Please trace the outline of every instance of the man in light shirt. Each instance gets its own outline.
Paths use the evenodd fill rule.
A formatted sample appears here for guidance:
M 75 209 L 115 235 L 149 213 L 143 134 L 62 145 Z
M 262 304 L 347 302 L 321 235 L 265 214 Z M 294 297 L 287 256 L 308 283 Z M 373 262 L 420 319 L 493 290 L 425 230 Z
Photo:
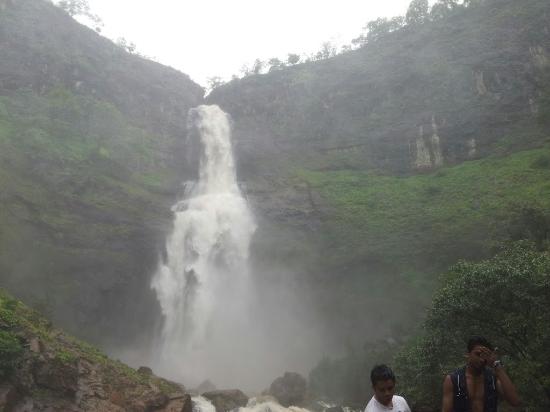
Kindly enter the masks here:
M 371 379 L 374 395 L 367 405 L 364 412 L 385 412 L 389 411 L 396 412 L 411 412 L 411 411 L 406 401 L 403 397 L 395 395 L 395 386 L 396 380 L 393 372 L 387 365 L 376 365 L 371 372 Z

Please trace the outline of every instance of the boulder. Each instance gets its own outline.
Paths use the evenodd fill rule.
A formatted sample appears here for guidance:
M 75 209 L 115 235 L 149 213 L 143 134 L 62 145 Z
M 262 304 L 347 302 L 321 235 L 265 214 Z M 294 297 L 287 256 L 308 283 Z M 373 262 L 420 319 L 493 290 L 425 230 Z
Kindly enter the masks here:
M 12 385 L 6 384 L 8 385 L 0 385 L 0 410 L 2 411 L 6 410 L 10 410 L 17 401 L 19 396 L 16 388 Z
M 285 372 L 284 376 L 278 378 L 274 380 L 269 389 L 269 394 L 275 397 L 281 405 L 286 407 L 293 406 L 299 406 L 303 405 L 306 398 L 307 384 L 305 378 L 297 373 Z
M 33 374 L 35 383 L 39 386 L 70 396 L 73 396 L 78 390 L 78 370 L 75 362 L 65 362 L 53 360 L 40 359 L 34 366 Z
M 206 392 L 201 395 L 211 401 L 215 408 L 217 412 L 227 412 L 235 409 L 241 407 L 245 407 L 248 401 L 248 397 L 241 391 L 237 389 L 231 390 L 221 390 Z
M 140 366 L 137 370 L 137 372 L 141 375 L 146 376 L 148 377 L 153 375 L 153 372 L 151 368 L 143 366 Z
M 190 394 L 185 394 L 180 396 L 175 397 L 171 397 L 169 402 L 163 410 L 162 408 L 162 412 L 192 412 L 193 410 L 192 402 Z
M 204 381 L 196 388 L 196 392 L 199 394 L 201 394 L 207 392 L 212 392 L 217 390 L 217 387 L 208 379 Z

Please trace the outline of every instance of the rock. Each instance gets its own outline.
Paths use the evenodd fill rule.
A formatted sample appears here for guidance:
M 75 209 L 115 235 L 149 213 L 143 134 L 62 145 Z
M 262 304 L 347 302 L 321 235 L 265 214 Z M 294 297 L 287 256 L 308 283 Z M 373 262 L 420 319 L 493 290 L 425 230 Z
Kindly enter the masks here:
M 153 372 L 151 368 L 143 366 L 140 366 L 137 370 L 138 373 L 145 376 L 152 376 L 153 374 Z
M 29 343 L 29 348 L 32 352 L 37 353 L 41 353 L 43 350 L 43 346 L 41 342 L 38 338 L 32 338 Z
M 241 391 L 237 389 L 231 390 L 221 390 L 206 392 L 201 395 L 209 400 L 210 400 L 215 407 L 217 412 L 225 412 L 230 411 L 237 408 L 246 406 L 248 401 L 248 397 Z
M 19 396 L 17 390 L 14 386 L 8 384 L 6 385 L 0 385 L 0 410 L 2 411 L 6 410 L 10 410 L 17 401 Z
M 33 373 L 35 382 L 40 386 L 72 396 L 78 391 L 78 370 L 76 364 L 70 363 L 66 363 L 55 361 L 44 361 L 38 361 L 34 368 Z
M 156 411 L 161 409 L 165 407 L 170 402 L 170 398 L 165 394 L 161 393 L 155 393 L 149 398 L 145 400 L 145 411 L 148 412 Z
M 216 386 L 209 380 L 208 379 L 204 381 L 196 388 L 196 392 L 199 394 L 201 394 L 207 392 L 212 392 L 217 390 Z
M 334 406 L 326 408 L 324 412 L 344 412 L 344 410 L 342 406 Z
M 169 402 L 161 412 L 192 412 L 193 410 L 191 396 L 187 394 L 176 397 L 171 397 Z
M 185 395 L 184 400 L 184 404 L 182 409 L 181 412 L 192 412 L 193 410 L 192 402 L 191 397 L 190 395 Z
M 122 407 L 125 405 L 125 399 L 122 393 L 121 393 L 117 391 L 113 391 L 110 395 L 109 400 L 112 404 Z
M 103 385 L 102 379 L 97 367 L 89 362 L 82 359 L 80 359 L 78 363 L 78 372 L 79 376 L 78 383 L 78 391 L 76 395 L 76 400 L 78 404 L 83 403 L 92 398 L 97 398 L 103 400 L 107 398 Z
M 284 376 L 275 379 L 271 385 L 269 390 L 269 394 L 275 397 L 281 405 L 286 407 L 293 406 L 299 406 L 304 403 L 306 396 L 307 383 L 304 377 L 297 373 L 285 372 Z

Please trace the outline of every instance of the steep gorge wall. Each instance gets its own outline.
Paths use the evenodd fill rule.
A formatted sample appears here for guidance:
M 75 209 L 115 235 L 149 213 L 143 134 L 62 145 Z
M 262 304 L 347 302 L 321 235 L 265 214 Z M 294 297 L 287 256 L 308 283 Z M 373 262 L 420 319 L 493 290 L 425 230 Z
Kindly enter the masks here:
M 542 76 L 548 72 L 550 16 L 550 8 L 547 2 L 536 0 L 519 3 L 506 0 L 493 2 L 459 11 L 447 18 L 417 27 L 407 27 L 355 51 L 345 53 L 328 60 L 301 64 L 282 70 L 233 81 L 214 90 L 207 100 L 219 104 L 233 116 L 236 124 L 235 139 L 239 142 L 243 174 L 249 169 L 255 174 L 270 158 L 287 157 L 329 159 L 323 167 L 337 169 L 378 169 L 391 173 L 406 173 L 453 164 L 494 153 L 502 139 L 512 134 L 519 128 L 536 123 Z M 527 147 L 537 139 L 537 131 L 530 126 L 518 147 Z M 352 155 L 342 161 L 335 154 L 348 150 Z
M 161 252 L 160 248 L 171 223 L 169 208 L 178 195 L 179 183 L 193 172 L 185 158 L 186 118 L 188 109 L 202 103 L 204 90 L 180 72 L 129 53 L 74 20 L 60 9 L 43 0 L 1 1 L 0 7 L 0 272 L 1 286 L 48 314 L 61 325 L 80 336 L 102 344 L 113 344 L 136 337 L 152 328 L 158 309 L 148 284 Z

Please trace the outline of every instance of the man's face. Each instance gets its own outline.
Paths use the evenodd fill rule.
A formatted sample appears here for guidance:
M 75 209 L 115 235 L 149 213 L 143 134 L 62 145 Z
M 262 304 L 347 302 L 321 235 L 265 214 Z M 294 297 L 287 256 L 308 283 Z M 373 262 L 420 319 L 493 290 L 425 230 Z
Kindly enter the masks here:
M 486 359 L 483 353 L 489 350 L 481 345 L 475 345 L 472 349 L 467 355 L 468 364 L 475 369 L 479 370 L 483 369 L 486 365 Z
M 375 397 L 377 401 L 386 406 L 390 406 L 392 401 L 393 396 L 395 392 L 395 382 L 391 379 L 381 381 L 377 381 L 373 387 Z

